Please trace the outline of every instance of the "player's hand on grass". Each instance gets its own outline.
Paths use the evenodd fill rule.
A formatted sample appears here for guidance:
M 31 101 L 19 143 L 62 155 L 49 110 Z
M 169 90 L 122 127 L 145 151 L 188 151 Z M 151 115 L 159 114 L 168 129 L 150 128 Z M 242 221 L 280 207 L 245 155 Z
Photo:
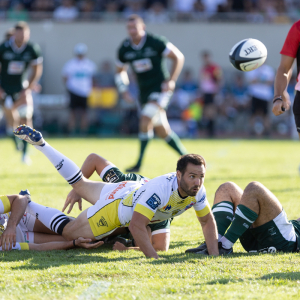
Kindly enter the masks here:
M 80 237 L 79 238 L 75 240 L 75 245 L 78 247 L 88 249 L 94 249 L 99 247 L 103 245 L 105 243 L 102 241 L 100 241 L 96 243 L 89 243 L 93 240 L 89 239 L 87 239 Z
M 173 80 L 167 80 L 169 81 L 164 81 L 162 84 L 162 91 L 165 92 L 170 91 L 174 91 L 176 86 L 176 82 Z
M 82 198 L 74 191 L 76 190 L 71 190 L 71 191 L 68 195 L 63 208 L 62 211 L 63 213 L 68 206 L 69 206 L 69 208 L 67 214 L 69 214 L 72 210 L 75 203 L 78 202 L 78 206 L 80 211 L 82 211 Z
M 2 250 L 12 250 L 12 246 L 15 246 L 16 244 L 16 228 L 11 227 L 7 227 L 0 238 L 0 245 L 2 248 Z
M 113 250 L 118 251 L 126 251 L 127 249 L 127 247 L 123 244 L 119 242 L 116 242 L 113 246 Z
M 131 94 L 127 91 L 126 91 L 122 93 L 122 98 L 128 103 L 134 103 L 134 99 Z

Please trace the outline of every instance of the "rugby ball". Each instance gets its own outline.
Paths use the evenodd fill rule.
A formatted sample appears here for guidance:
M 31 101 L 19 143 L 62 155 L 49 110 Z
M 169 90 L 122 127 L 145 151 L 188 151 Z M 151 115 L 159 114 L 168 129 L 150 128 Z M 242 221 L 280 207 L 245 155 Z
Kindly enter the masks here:
M 249 38 L 241 41 L 234 45 L 229 54 L 229 58 L 232 65 L 238 70 L 246 72 L 254 70 L 261 66 L 265 61 L 267 57 L 267 49 L 263 43 L 256 39 Z

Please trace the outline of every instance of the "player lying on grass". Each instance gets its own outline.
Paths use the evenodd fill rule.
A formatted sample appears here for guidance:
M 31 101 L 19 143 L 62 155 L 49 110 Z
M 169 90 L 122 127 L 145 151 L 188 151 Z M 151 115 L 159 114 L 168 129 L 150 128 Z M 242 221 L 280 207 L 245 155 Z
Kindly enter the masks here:
M 125 181 L 140 181 L 144 183 L 150 180 L 138 174 L 131 173 L 125 174 L 119 170 L 116 166 L 104 158 L 96 154 L 92 153 L 87 157 L 82 166 L 81 169 L 83 176 L 88 179 L 91 177 L 94 172 L 96 172 L 104 182 L 111 183 L 115 183 Z M 156 251 L 168 251 L 170 242 L 170 228 L 171 218 L 158 223 L 151 224 L 151 222 L 147 225 L 148 229 L 148 233 L 150 237 L 152 245 Z M 70 213 L 75 203 L 78 202 L 79 209 L 82 210 L 82 198 L 78 195 L 74 189 L 69 193 L 62 211 L 64 212 L 69 205 L 68 214 Z M 134 249 L 135 250 L 140 250 L 134 242 L 133 240 L 132 247 L 126 247 L 123 243 L 116 241 L 112 249 L 121 251 Z M 130 234 L 128 228 L 124 228 L 123 232 L 126 235 L 120 235 L 126 237 Z
M 40 133 L 25 125 L 21 125 L 13 132 L 16 136 L 32 144 L 43 153 L 79 195 L 93 205 L 81 213 L 72 223 L 67 216 L 58 210 L 49 208 L 46 215 L 37 203 L 29 203 L 30 209 L 39 215 L 39 219 L 46 227 L 59 234 L 69 241 L 82 236 L 95 240 L 101 239 L 109 235 L 119 227 L 129 227 L 130 232 L 142 251 L 148 257 L 159 258 L 148 237 L 147 226 L 150 221 L 158 223 L 181 214 L 189 208 L 194 207 L 206 241 L 209 255 L 219 255 L 217 230 L 215 221 L 206 198 L 206 192 L 203 184 L 206 168 L 205 161 L 200 155 L 190 154 L 180 157 L 177 163 L 177 171 L 172 173 L 157 177 L 144 184 L 140 182 L 107 183 L 90 181 L 83 176 L 81 171 L 75 163 L 52 147 L 45 141 Z
M 0 251 L 9 250 L 35 250 L 39 251 L 54 250 L 62 250 L 72 248 L 75 246 L 86 248 L 96 248 L 103 244 L 103 241 L 95 244 L 88 244 L 92 240 L 80 237 L 73 241 L 67 241 L 62 237 L 54 233 L 47 228 L 31 214 L 25 212 L 28 204 L 31 201 L 29 191 L 22 191 L 20 195 L 0 195 Z
M 278 251 L 287 252 L 299 252 L 300 248 L 300 218 L 297 220 L 288 221 L 286 214 L 281 204 L 272 192 L 259 182 L 252 182 L 248 184 L 244 191 L 233 182 L 228 182 L 221 185 L 216 192 L 212 210 L 217 224 L 219 237 L 219 243 L 223 253 L 228 254 L 233 253 L 233 245 L 239 239 L 244 249 L 248 252 L 274 252 Z M 197 248 L 193 249 L 189 249 L 185 252 L 191 252 L 203 254 L 207 254 L 206 244 L 204 243 Z

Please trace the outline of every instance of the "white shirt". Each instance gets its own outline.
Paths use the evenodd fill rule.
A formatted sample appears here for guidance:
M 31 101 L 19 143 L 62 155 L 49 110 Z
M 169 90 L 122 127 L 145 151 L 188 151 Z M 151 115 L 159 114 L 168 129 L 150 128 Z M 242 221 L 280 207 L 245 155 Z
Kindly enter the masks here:
M 144 182 L 122 182 L 118 187 L 106 194 L 104 201 L 111 199 L 122 199 L 118 208 L 118 216 L 122 226 L 128 226 L 131 220 L 134 210 L 144 215 L 150 219 L 150 223 L 157 223 L 170 218 L 178 216 L 193 206 L 197 215 L 201 217 L 209 213 L 210 209 L 206 196 L 206 191 L 203 185 L 195 196 L 190 196 L 183 198 L 179 195 L 176 173 L 172 172 L 155 178 L 144 184 Z
M 262 66 L 252 71 L 244 73 L 246 74 L 246 78 L 249 83 L 248 89 L 249 93 L 252 97 L 255 97 L 265 101 L 269 101 L 272 100 L 273 96 L 273 82 L 275 77 L 275 73 L 272 67 L 271 67 L 267 65 L 262 65 Z M 254 80 L 258 80 L 255 84 L 250 82 Z M 272 82 L 271 84 L 269 83 Z
M 192 12 L 194 7 L 194 4 L 195 0 L 175 0 L 174 3 L 174 10 L 178 12 Z
M 73 58 L 67 62 L 64 66 L 62 71 L 62 75 L 67 78 L 66 86 L 69 91 L 73 93 L 82 97 L 86 97 L 90 94 L 92 87 L 92 79 L 97 69 L 96 64 L 92 61 L 86 58 L 81 59 Z
M 53 15 L 55 19 L 62 21 L 70 21 L 78 17 L 78 11 L 76 7 L 68 7 L 60 6 L 54 11 Z

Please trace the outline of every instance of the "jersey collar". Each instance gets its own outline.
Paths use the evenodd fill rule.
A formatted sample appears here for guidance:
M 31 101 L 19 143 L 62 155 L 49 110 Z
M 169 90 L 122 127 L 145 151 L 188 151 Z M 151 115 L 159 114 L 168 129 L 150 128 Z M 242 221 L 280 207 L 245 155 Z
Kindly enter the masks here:
M 20 53 L 26 48 L 27 44 L 28 43 L 24 43 L 20 48 L 15 44 L 15 38 L 13 37 L 11 37 L 9 41 L 9 43 L 12 49 L 15 53 Z
M 142 38 L 139 44 L 137 45 L 133 43 L 131 39 L 130 40 L 131 47 L 135 50 L 140 50 L 144 45 L 146 41 L 147 37 L 147 32 L 145 32 L 145 34 Z

